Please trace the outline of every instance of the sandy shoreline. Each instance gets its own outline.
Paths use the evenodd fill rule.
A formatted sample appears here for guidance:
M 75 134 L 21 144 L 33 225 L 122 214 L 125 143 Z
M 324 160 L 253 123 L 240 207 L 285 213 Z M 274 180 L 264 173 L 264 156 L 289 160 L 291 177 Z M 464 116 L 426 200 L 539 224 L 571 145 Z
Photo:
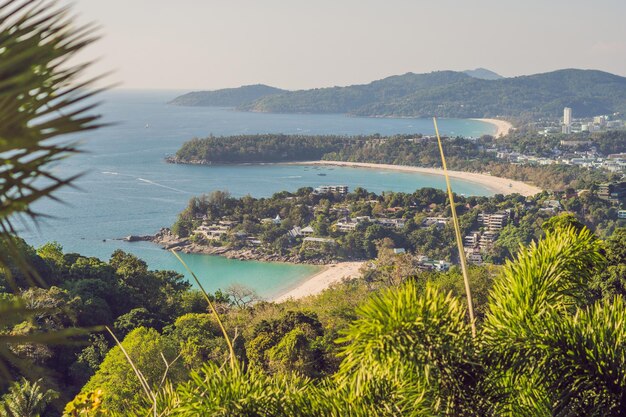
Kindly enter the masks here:
M 469 120 L 475 120 L 485 122 L 496 126 L 496 131 L 494 135 L 495 138 L 499 138 L 508 134 L 511 129 L 513 128 L 512 124 L 504 120 L 487 118 L 474 118 Z
M 276 297 L 271 301 L 280 302 L 285 301 L 292 298 L 295 299 L 317 294 L 328 288 L 334 283 L 340 282 L 343 278 L 352 278 L 360 276 L 359 270 L 364 262 L 341 262 L 325 266 L 321 271 L 310 277 L 296 287 Z
M 540 188 L 518 181 L 493 176 L 486 174 L 474 173 L 458 171 L 448 171 L 450 178 L 457 178 L 483 185 L 497 193 L 506 195 L 516 193 L 526 196 L 532 196 L 542 191 Z M 335 161 L 311 161 L 307 162 L 293 162 L 288 164 L 299 165 L 325 165 L 392 170 L 406 172 L 420 173 L 434 175 L 443 175 L 443 170 L 436 168 L 428 168 L 398 165 Z

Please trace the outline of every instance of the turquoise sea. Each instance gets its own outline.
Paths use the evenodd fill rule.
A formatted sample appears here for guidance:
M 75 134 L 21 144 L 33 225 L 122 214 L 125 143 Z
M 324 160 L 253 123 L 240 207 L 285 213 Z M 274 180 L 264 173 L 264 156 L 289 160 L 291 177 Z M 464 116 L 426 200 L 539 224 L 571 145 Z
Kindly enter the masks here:
M 116 239 L 129 235 L 153 234 L 162 227 L 171 225 L 190 197 L 215 190 L 228 190 L 235 196 L 251 195 L 257 197 L 268 196 L 279 191 L 326 184 L 346 184 L 352 189 L 358 186 L 377 192 L 389 190 L 410 192 L 425 186 L 445 188 L 443 177 L 429 175 L 356 168 L 273 165 L 221 166 L 190 166 L 165 164 L 164 157 L 174 153 L 184 141 L 194 137 L 263 133 L 320 134 L 359 134 L 434 133 L 431 119 L 381 119 L 348 117 L 343 115 L 267 114 L 238 112 L 230 109 L 170 106 L 166 103 L 181 92 L 171 91 L 113 91 L 102 95 L 103 103 L 98 109 L 104 121 L 116 124 L 80 135 L 82 153 L 68 158 L 53 168 L 62 176 L 85 173 L 76 183 L 77 188 L 64 188 L 55 195 L 65 202 L 61 204 L 50 200 L 36 203 L 34 210 L 49 216 L 35 227 L 27 224 L 21 226 L 21 235 L 36 247 L 48 241 L 59 241 L 65 250 L 107 259 L 114 250 L 120 248 L 146 260 L 152 269 L 171 269 L 183 272 L 182 268 L 171 254 L 149 243 L 127 243 Z M 213 256 L 186 255 L 185 259 L 212 291 L 237 281 L 254 288 L 267 298 L 282 292 L 316 271 L 317 267 L 294 265 L 236 261 Z M 478 121 L 458 119 L 444 119 L 439 122 L 442 134 L 476 136 L 496 131 L 492 125 Z M 456 192 L 471 195 L 492 195 L 491 191 L 483 186 L 460 180 L 452 180 Z

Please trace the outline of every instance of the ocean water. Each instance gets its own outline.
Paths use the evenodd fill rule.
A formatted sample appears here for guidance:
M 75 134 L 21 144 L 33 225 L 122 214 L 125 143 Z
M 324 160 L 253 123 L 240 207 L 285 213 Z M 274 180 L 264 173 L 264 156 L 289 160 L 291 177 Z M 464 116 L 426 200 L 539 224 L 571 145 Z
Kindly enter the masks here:
M 445 188 L 445 180 L 440 176 L 358 168 L 293 166 L 283 165 L 203 166 L 172 165 L 164 163 L 164 157 L 175 153 L 182 143 L 190 138 L 218 135 L 266 133 L 309 134 L 379 134 L 415 133 L 434 134 L 431 119 L 381 119 L 359 118 L 335 115 L 268 114 L 238 112 L 230 109 L 170 106 L 165 104 L 180 92 L 134 91 L 111 91 L 102 96 L 103 104 L 97 109 L 103 116 L 103 121 L 116 124 L 76 137 L 82 142 L 82 153 L 68 158 L 53 168 L 61 176 L 84 174 L 75 184 L 78 188 L 66 188 L 56 192 L 63 204 L 49 200 L 38 202 L 33 209 L 49 216 L 35 227 L 29 224 L 19 225 L 21 236 L 36 247 L 51 240 L 61 243 L 65 250 L 106 259 L 117 248 L 133 253 L 145 260 L 152 269 L 173 269 L 184 273 L 183 269 L 171 254 L 150 243 L 127 243 L 118 239 L 128 235 L 152 234 L 162 227 L 171 225 L 190 197 L 215 190 L 229 190 L 233 196 L 251 195 L 257 197 L 269 196 L 276 192 L 326 184 L 346 184 L 352 189 L 358 186 L 377 192 L 390 190 L 410 192 L 425 186 Z M 212 291 L 236 282 L 255 288 L 263 296 L 270 297 L 288 289 L 318 269 L 311 266 L 234 261 L 214 256 L 186 255 L 185 259 L 201 278 L 206 288 Z M 439 123 L 442 134 L 472 136 L 495 132 L 492 125 L 478 121 L 458 119 L 442 119 Z M 456 192 L 471 195 L 492 195 L 492 191 L 480 185 L 460 180 L 452 180 Z

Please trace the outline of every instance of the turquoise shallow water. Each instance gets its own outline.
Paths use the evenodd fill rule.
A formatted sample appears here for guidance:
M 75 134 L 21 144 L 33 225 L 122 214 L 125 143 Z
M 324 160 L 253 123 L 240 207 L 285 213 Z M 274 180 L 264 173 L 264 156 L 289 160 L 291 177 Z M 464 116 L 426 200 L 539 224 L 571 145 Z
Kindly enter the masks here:
M 131 234 L 152 234 L 162 227 L 171 225 L 190 197 L 218 189 L 226 189 L 236 196 L 250 194 L 256 197 L 268 196 L 279 191 L 326 184 L 346 184 L 352 189 L 358 185 L 376 192 L 389 190 L 410 192 L 425 186 L 445 188 L 444 177 L 359 168 L 270 165 L 228 166 L 191 166 L 166 164 L 162 158 L 175 152 L 185 140 L 195 137 L 248 133 L 359 134 L 434 133 L 430 119 L 373 119 L 330 115 L 273 114 L 244 113 L 226 109 L 170 106 L 164 103 L 176 96 L 178 92 L 146 92 L 114 91 L 104 95 L 104 103 L 99 109 L 106 120 L 117 124 L 79 136 L 84 153 L 69 158 L 54 168 L 57 173 L 68 176 L 81 171 L 86 174 L 75 183 L 79 189 L 66 188 L 56 193 L 66 204 L 49 201 L 38 202 L 33 209 L 51 217 L 39 225 L 39 230 L 25 225 L 20 234 L 35 246 L 53 240 L 60 242 L 66 250 L 106 259 L 117 248 L 131 252 L 146 260 L 151 268 L 184 271 L 172 255 L 149 243 L 126 243 L 115 239 Z M 234 282 L 245 283 L 268 297 L 283 291 L 317 270 L 309 266 L 234 261 L 212 256 L 187 255 L 186 260 L 203 279 L 208 289 L 212 291 Z M 440 128 L 444 134 L 474 136 L 494 132 L 494 126 L 478 121 L 457 119 L 440 120 Z M 452 180 L 456 192 L 471 195 L 491 195 L 492 191 L 480 185 L 459 180 Z

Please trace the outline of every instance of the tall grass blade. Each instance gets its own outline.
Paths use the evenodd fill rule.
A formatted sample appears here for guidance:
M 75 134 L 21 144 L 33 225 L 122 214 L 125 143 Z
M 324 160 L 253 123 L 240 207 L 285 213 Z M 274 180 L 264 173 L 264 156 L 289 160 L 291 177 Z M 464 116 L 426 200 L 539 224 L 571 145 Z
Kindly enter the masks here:
M 433 121 L 438 142 L 447 189 L 451 210 L 460 262 L 464 281 L 471 327 L 472 331 L 472 336 L 476 338 L 476 332 L 475 319 L 470 285 L 468 276 L 467 267 L 460 228 L 450 181 L 448 173 L 447 166 L 438 127 L 436 117 L 433 117 Z

